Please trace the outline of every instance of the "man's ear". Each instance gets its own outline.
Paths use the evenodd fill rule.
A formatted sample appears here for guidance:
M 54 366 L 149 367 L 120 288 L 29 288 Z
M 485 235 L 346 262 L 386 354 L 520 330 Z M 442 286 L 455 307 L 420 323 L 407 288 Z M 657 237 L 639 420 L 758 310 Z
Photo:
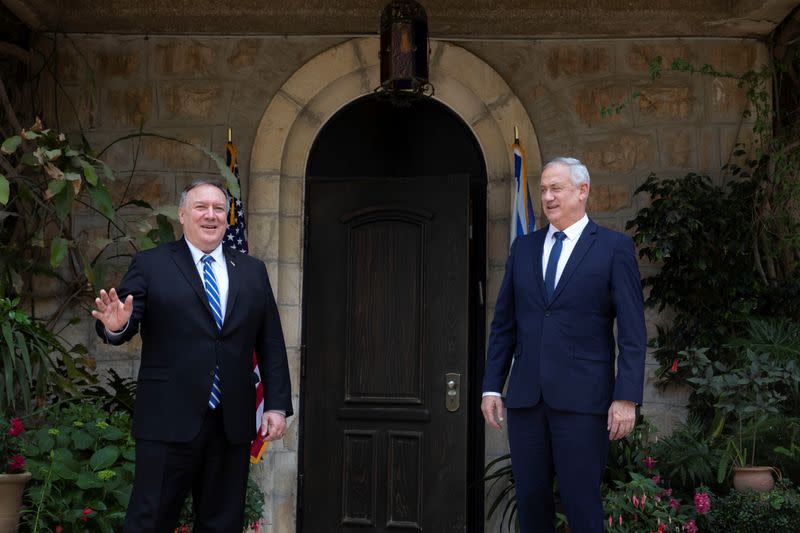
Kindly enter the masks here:
M 590 187 L 589 183 L 585 182 L 580 184 L 579 189 L 581 197 L 584 201 L 588 198 L 589 191 Z

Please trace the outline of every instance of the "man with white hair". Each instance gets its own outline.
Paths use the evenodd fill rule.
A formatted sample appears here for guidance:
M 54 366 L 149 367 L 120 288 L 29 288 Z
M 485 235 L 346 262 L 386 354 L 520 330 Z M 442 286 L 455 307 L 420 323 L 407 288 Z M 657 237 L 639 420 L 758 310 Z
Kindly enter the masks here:
M 508 430 L 521 533 L 554 532 L 553 479 L 557 476 L 561 499 L 572 533 L 603 532 L 604 516 L 600 489 L 610 440 L 622 439 L 633 430 L 636 406 L 642 402 L 646 337 L 641 284 L 634 244 L 628 236 L 596 225 L 585 213 L 591 181 L 587 168 L 575 158 L 553 158 L 543 169 L 540 188 L 542 208 L 549 225 L 513 241 L 492 322 L 483 388 L 482 412 L 488 424 L 499 429 L 503 420 L 503 407 L 507 408 Z M 505 407 L 501 392 L 508 376 Z M 617 329 L 616 352 L 614 334 L 615 321 Z

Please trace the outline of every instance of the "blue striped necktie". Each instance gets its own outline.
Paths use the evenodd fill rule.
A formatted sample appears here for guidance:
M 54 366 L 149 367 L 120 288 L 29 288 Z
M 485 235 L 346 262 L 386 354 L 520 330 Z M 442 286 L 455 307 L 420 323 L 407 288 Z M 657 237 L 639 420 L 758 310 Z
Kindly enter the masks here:
M 545 287 L 546 289 L 548 302 L 552 299 L 555 287 L 555 281 L 557 268 L 563 245 L 563 241 L 566 237 L 565 232 L 554 232 L 553 237 L 555 240 L 548 259 L 545 276 Z
M 203 278 L 205 290 L 218 329 L 222 329 L 222 322 L 221 303 L 218 286 L 212 267 L 214 259 L 211 255 L 204 255 L 201 259 L 203 266 Z M 221 401 L 221 391 L 218 367 L 216 366 L 214 372 L 212 386 L 208 402 L 209 407 L 213 409 L 217 408 Z

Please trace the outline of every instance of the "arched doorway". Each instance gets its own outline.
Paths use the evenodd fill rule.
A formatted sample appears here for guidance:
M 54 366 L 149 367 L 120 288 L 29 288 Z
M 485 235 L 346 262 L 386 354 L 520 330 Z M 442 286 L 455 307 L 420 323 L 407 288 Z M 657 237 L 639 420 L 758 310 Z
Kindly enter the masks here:
M 402 106 L 368 95 L 345 106 L 322 127 L 310 150 L 305 181 L 306 234 L 303 273 L 303 343 L 301 395 L 301 443 L 298 530 L 303 532 L 366 531 L 477 531 L 482 525 L 480 474 L 483 461 L 483 424 L 478 420 L 485 331 L 486 199 L 487 182 L 486 165 L 475 135 L 463 120 L 441 103 L 428 98 Z

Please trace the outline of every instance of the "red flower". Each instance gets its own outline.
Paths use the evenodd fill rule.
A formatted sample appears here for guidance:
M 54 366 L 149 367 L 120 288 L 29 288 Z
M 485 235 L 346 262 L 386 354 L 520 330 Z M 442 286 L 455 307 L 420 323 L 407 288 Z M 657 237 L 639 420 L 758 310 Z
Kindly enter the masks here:
M 20 419 L 15 417 L 15 418 L 11 419 L 10 423 L 10 427 L 8 431 L 8 434 L 13 437 L 17 437 L 25 431 L 24 427 Z
M 79 517 L 82 521 L 86 522 L 90 518 L 91 518 L 92 513 L 94 512 L 92 508 L 87 507 L 83 509 L 82 514 L 83 516 Z
M 710 499 L 708 493 L 702 492 L 697 492 L 694 496 L 694 502 L 695 508 L 697 513 L 702 515 L 708 513 L 710 509 Z
M 684 524 L 682 529 L 687 533 L 698 533 L 698 527 L 697 527 L 694 519 L 690 519 Z
M 63 533 L 64 529 L 65 528 L 61 525 L 56 525 L 54 529 L 54 533 Z
M 673 360 L 670 371 L 673 373 L 675 373 L 678 371 L 679 359 L 678 360 L 677 358 Z
M 17 454 L 10 457 L 8 464 L 8 472 L 12 473 L 24 470 L 25 466 L 25 458 L 21 455 Z
M 649 456 L 648 456 L 643 459 L 643 461 L 645 465 L 648 470 L 652 470 L 656 462 L 656 460 Z

